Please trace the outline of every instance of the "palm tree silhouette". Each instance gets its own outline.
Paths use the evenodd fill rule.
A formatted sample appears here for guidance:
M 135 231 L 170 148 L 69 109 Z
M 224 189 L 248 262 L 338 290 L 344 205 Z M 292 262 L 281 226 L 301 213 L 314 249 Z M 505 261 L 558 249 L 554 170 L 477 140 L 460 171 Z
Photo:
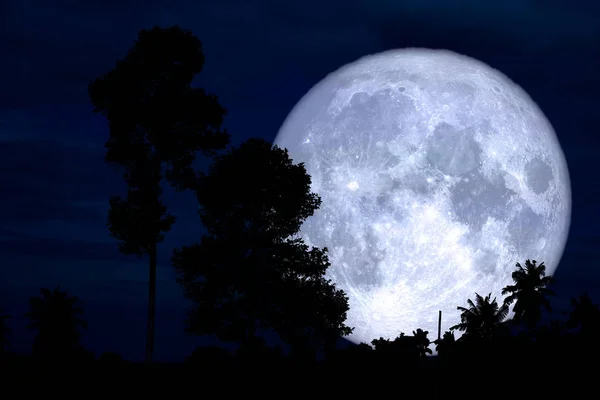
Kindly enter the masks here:
M 52 291 L 45 288 L 41 289 L 39 297 L 31 297 L 29 301 L 30 311 L 24 315 L 31 320 L 28 328 L 38 331 L 33 347 L 34 354 L 42 356 L 52 356 L 67 355 L 73 351 L 78 344 L 81 335 L 79 329 L 87 327 L 87 323 L 82 318 L 84 309 L 78 306 L 79 301 L 77 297 L 69 295 L 67 291 L 61 291 L 58 286 Z
M 508 306 L 505 305 L 499 306 L 495 298 L 491 301 L 491 293 L 484 297 L 476 293 L 475 303 L 470 299 L 467 300 L 468 308 L 458 306 L 457 308 L 461 313 L 461 323 L 450 327 L 450 330 L 457 330 L 465 332 L 464 337 L 468 338 L 488 340 L 494 338 L 498 333 L 500 328 L 504 326 L 504 320 L 508 313 Z
M 542 307 L 551 313 L 552 309 L 547 296 L 556 294 L 551 290 L 545 287 L 553 281 L 552 276 L 546 276 L 546 268 L 543 262 L 538 265 L 535 260 L 526 260 L 524 268 L 520 263 L 516 263 L 517 269 L 511 274 L 515 285 L 509 285 L 502 289 L 502 295 L 510 294 L 504 301 L 504 305 L 509 306 L 514 302 L 514 322 L 524 322 L 527 327 L 531 329 L 535 328 L 541 317 L 542 311 Z

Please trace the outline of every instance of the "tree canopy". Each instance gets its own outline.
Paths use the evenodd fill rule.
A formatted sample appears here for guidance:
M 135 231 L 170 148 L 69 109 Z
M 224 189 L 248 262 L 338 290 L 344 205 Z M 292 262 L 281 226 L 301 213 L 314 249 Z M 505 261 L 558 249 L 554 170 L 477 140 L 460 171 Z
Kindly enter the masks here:
M 198 177 L 197 190 L 201 221 L 208 233 L 202 237 L 199 243 L 176 250 L 173 259 L 186 295 L 195 303 L 189 319 L 188 330 L 197 333 L 215 333 L 225 340 L 251 340 L 259 329 L 274 329 L 284 341 L 300 347 L 324 345 L 352 331 L 344 324 L 348 307 L 348 299 L 344 292 L 337 289 L 325 276 L 329 263 L 325 249 L 309 247 L 298 236 L 301 225 L 320 205 L 320 198 L 310 191 L 310 178 L 302 164 L 294 164 L 286 151 L 259 139 L 250 139 L 227 153 L 217 157 L 208 174 Z
M 149 290 L 146 350 L 147 361 L 151 361 L 154 345 L 154 335 L 156 276 L 156 248 L 175 221 L 175 217 L 167 212 L 167 208 L 161 199 L 163 176 L 177 191 L 192 187 L 196 174 L 192 165 L 198 151 L 210 155 L 228 145 L 229 136 L 221 127 L 226 112 L 215 96 L 191 85 L 193 78 L 203 69 L 204 59 L 201 42 L 189 31 L 175 26 L 167 28 L 156 27 L 138 32 L 138 39 L 125 58 L 117 62 L 115 68 L 90 83 L 88 92 L 96 112 L 106 117 L 109 124 L 109 137 L 106 143 L 105 161 L 120 168 L 128 188 L 126 198 L 111 196 L 107 223 L 111 234 L 119 240 L 119 248 L 124 254 L 149 255 Z
M 506 305 L 499 306 L 495 298 L 491 299 L 491 293 L 483 297 L 475 292 L 475 303 L 470 299 L 467 300 L 468 307 L 460 306 L 456 308 L 461 312 L 461 322 L 451 327 L 450 330 L 456 330 L 463 331 L 465 339 L 484 340 L 490 340 L 497 336 L 504 326 L 504 322 L 509 311 Z

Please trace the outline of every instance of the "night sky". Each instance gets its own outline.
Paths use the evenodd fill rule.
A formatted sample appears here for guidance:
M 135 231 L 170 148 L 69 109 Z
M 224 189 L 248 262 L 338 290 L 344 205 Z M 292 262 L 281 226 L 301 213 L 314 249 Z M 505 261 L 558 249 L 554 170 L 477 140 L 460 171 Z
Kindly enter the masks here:
M 111 69 L 131 48 L 140 29 L 177 24 L 192 31 L 204 44 L 206 64 L 196 83 L 217 95 L 228 111 L 225 124 L 235 145 L 252 136 L 273 140 L 290 109 L 318 81 L 337 68 L 364 55 L 401 47 L 445 48 L 474 57 L 500 70 L 527 91 L 553 124 L 567 160 L 571 179 L 573 206 L 569 240 L 557 274 L 555 308 L 566 309 L 570 297 L 588 291 L 596 302 L 600 301 L 599 239 L 600 213 L 600 175 L 596 166 L 600 145 L 600 5 L 598 0 L 505 0 L 492 3 L 479 0 L 432 1 L 364 0 L 210 0 L 194 1 L 66 0 L 49 1 L 5 0 L 0 3 L 0 307 L 12 315 L 13 349 L 28 353 L 34 335 L 26 329 L 27 300 L 42 287 L 60 287 L 81 298 L 89 325 L 82 344 L 95 352 L 116 351 L 128 359 L 141 360 L 144 354 L 147 294 L 147 260 L 118 254 L 116 240 L 110 237 L 105 224 L 109 196 L 123 193 L 120 175 L 102 161 L 109 128 L 104 118 L 93 113 L 87 91 L 88 82 Z M 182 295 L 170 263 L 171 249 L 197 241 L 202 233 L 193 193 L 178 194 L 166 189 L 165 202 L 179 219 L 159 249 L 155 360 L 182 360 L 198 344 L 210 341 L 187 336 L 183 331 L 183 321 L 188 305 Z

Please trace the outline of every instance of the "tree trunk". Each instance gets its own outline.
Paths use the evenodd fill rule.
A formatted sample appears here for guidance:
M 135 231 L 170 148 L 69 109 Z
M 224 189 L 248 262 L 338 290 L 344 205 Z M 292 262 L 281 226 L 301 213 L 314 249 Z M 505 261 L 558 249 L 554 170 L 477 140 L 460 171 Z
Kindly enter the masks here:
M 157 267 L 156 252 L 156 243 L 153 244 L 149 253 L 150 260 L 149 267 L 149 280 L 148 313 L 147 323 L 146 342 L 146 362 L 151 364 L 153 355 L 154 343 L 155 319 L 156 293 L 156 271 Z

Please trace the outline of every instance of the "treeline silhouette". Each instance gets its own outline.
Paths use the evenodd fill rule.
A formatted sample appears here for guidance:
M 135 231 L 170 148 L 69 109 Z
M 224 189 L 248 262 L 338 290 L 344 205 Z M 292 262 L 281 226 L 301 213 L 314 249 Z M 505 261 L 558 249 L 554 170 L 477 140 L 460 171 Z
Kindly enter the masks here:
M 541 323 L 543 312 L 552 312 L 548 298 L 555 294 L 546 287 L 552 282 L 543 263 L 526 260 L 523 266 L 517 262 L 512 284 L 502 290 L 503 302 L 487 293 L 464 301 L 460 322 L 438 338 L 416 326 L 411 336 L 402 331 L 393 339 L 382 338 L 341 349 L 337 344 L 354 329 L 345 324 L 349 297 L 325 276 L 330 265 L 325 248 L 308 247 L 298 235 L 303 222 L 319 208 L 322 199 L 310 191 L 311 179 L 302 163 L 294 164 L 287 151 L 260 139 L 250 139 L 235 148 L 229 144 L 229 134 L 221 127 L 226 113 L 216 96 L 191 86 L 193 78 L 203 69 L 204 59 L 201 42 L 188 31 L 175 27 L 141 30 L 132 49 L 112 70 L 89 83 L 89 95 L 95 110 L 107 118 L 109 129 L 105 161 L 117 167 L 128 187 L 125 196 L 111 196 L 107 224 L 110 234 L 118 239 L 120 252 L 149 258 L 149 295 L 145 364 L 124 360 L 117 354 L 108 351 L 97 357 L 79 344 L 82 333 L 87 326 L 79 299 L 59 288 L 43 290 L 30 300 L 29 327 L 38 333 L 29 356 L 10 353 L 9 315 L 0 317 L 1 364 L 13 372 L 43 375 L 71 370 L 119 373 L 131 383 L 136 372 L 141 372 L 147 389 L 153 385 L 148 377 L 181 377 L 181 371 L 195 371 L 204 388 L 220 385 L 207 377 L 236 377 L 262 374 L 267 390 L 274 382 L 294 384 L 297 390 L 318 385 L 341 386 L 351 394 L 354 388 L 389 387 L 400 381 L 401 388 L 417 388 L 419 397 L 463 396 L 480 385 L 506 385 L 489 368 L 536 372 L 563 362 L 576 367 L 598 357 L 594 339 L 600 334 L 600 310 L 587 293 L 572 301 L 572 312 L 547 324 Z M 193 304 L 184 330 L 192 334 L 215 334 L 220 340 L 240 345 L 234 353 L 215 346 L 199 348 L 180 364 L 153 363 L 155 316 L 157 246 L 176 221 L 160 198 L 165 183 L 178 190 L 195 192 L 204 233 L 197 242 L 175 250 L 171 258 L 184 294 Z M 206 173 L 193 168 L 197 151 L 213 160 Z M 265 331 L 275 332 L 286 347 L 274 347 L 262 336 Z M 89 372 L 85 377 L 90 383 L 100 375 Z M 535 384 L 532 378 L 518 384 Z M 515 316 L 507 321 L 511 306 Z
M 11 330 L 7 321 L 11 317 L 3 314 L 0 318 L 0 369 L 4 378 L 51 378 L 56 383 L 59 376 L 64 374 L 88 382 L 110 378 L 105 384 L 142 382 L 153 377 L 164 379 L 159 385 L 165 385 L 185 373 L 198 373 L 209 387 L 215 377 L 234 379 L 262 374 L 287 382 L 299 379 L 313 379 L 305 385 L 332 385 L 331 377 L 361 379 L 401 374 L 405 380 L 403 386 L 409 388 L 427 383 L 432 391 L 420 397 L 438 398 L 438 389 L 446 395 L 464 395 L 465 388 L 455 380 L 457 375 L 469 374 L 477 387 L 491 384 L 498 379 L 490 371 L 509 371 L 534 375 L 519 384 L 521 388 L 529 387 L 539 395 L 559 396 L 552 391 L 558 388 L 568 389 L 575 381 L 580 389 L 595 383 L 572 372 L 592 369 L 600 354 L 596 341 L 600 334 L 600 308 L 587 293 L 571 300 L 571 309 L 547 323 L 541 323 L 541 308 L 549 309 L 547 295 L 553 295 L 542 284 L 548 281 L 543 263 L 527 260 L 524 267 L 518 264 L 512 275 L 514 283 L 504 289 L 511 294 L 500 304 L 489 294 L 484 297 L 475 293 L 475 300 L 468 299 L 465 307 L 459 306 L 462 321 L 443 333 L 442 337 L 434 340 L 427 331 L 418 328 L 410 335 L 400 332 L 395 339 L 374 339 L 370 344 L 362 343 L 345 347 L 328 347 L 321 343 L 307 344 L 306 339 L 288 349 L 268 344 L 260 334 L 239 337 L 239 346 L 234 352 L 218 346 L 199 347 L 179 363 L 151 363 L 125 360 L 114 352 L 106 351 L 98 356 L 80 345 L 82 334 L 88 327 L 80 299 L 57 287 L 52 290 L 45 288 L 29 300 L 28 327 L 37 333 L 30 354 L 18 354 L 11 351 Z M 548 387 L 537 387 L 536 377 L 551 367 L 568 374 L 564 382 L 554 382 Z M 511 305 L 516 312 L 512 319 L 505 318 Z M 457 330 L 463 333 L 457 340 L 455 334 Z

